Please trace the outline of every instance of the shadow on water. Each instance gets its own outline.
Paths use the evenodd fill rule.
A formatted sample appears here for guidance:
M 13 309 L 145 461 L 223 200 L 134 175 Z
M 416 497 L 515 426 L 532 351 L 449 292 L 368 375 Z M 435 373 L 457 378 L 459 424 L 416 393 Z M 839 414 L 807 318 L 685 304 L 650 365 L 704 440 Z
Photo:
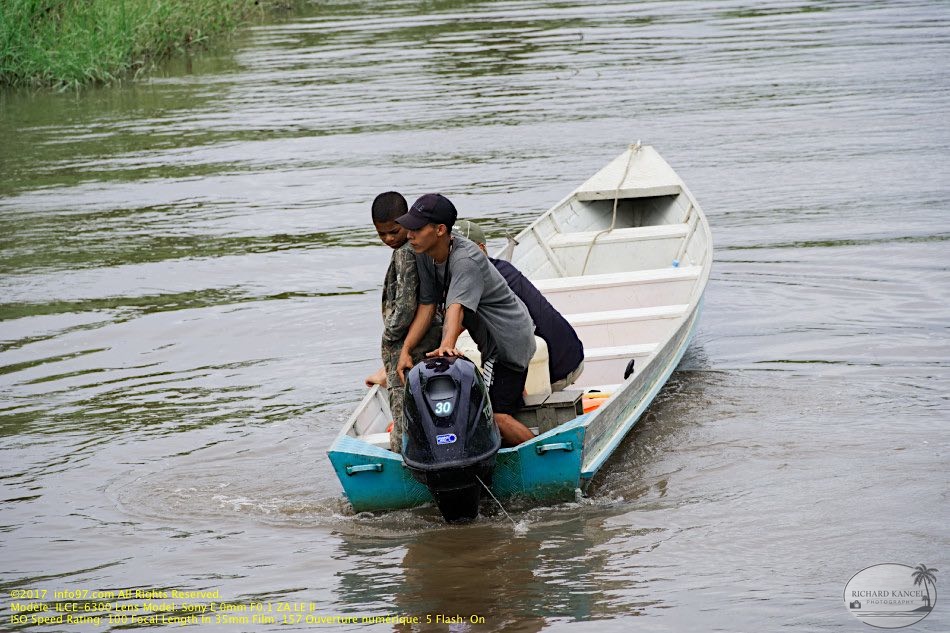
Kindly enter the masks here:
M 587 514 L 581 506 L 569 505 L 526 512 L 516 529 L 507 523 L 481 519 L 472 525 L 454 527 L 436 526 L 396 540 L 344 532 L 340 535 L 339 555 L 352 562 L 353 567 L 337 574 L 341 604 L 356 612 L 379 610 L 422 617 L 423 630 L 480 630 L 471 626 L 481 616 L 490 630 L 540 631 L 552 619 L 583 621 L 601 618 L 622 604 L 628 616 L 662 607 L 662 600 L 617 598 L 620 591 L 646 586 L 646 578 L 634 573 L 622 580 L 608 573 L 611 555 L 606 547 L 610 536 L 603 528 L 604 517 Z

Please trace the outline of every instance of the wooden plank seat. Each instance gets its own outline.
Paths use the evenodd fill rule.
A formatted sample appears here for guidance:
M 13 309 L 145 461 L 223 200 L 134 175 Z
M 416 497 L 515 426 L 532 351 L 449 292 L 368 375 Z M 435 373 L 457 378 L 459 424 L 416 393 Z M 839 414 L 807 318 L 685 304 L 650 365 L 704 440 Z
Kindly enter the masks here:
M 617 383 L 624 380 L 624 372 L 630 360 L 635 358 L 635 367 L 642 367 L 655 352 L 658 347 L 655 343 L 645 344 L 626 345 L 606 347 L 585 347 L 584 371 L 582 375 L 583 384 L 602 384 Z
M 567 275 L 581 272 L 596 273 L 622 268 L 660 268 L 672 265 L 689 233 L 689 224 L 676 224 L 614 229 L 610 232 L 591 231 L 555 234 L 548 239 L 548 245 Z M 592 250 L 591 243 L 596 244 Z
M 555 308 L 565 316 L 585 312 L 606 311 L 616 309 L 644 308 L 687 303 L 692 289 L 702 272 L 702 266 L 675 267 L 666 268 L 532 280 L 534 284 Z
M 619 243 L 626 243 L 639 241 L 660 240 L 676 238 L 685 238 L 689 232 L 689 225 L 685 223 L 651 226 L 618 228 L 606 233 L 602 231 L 592 231 L 561 233 L 557 233 L 548 239 L 548 244 L 554 249 L 574 247 L 588 247 L 595 238 L 597 246 Z
M 688 304 L 676 304 L 642 308 L 636 308 L 571 314 L 565 317 L 574 328 L 585 347 L 607 347 L 623 345 L 651 343 L 667 338 L 679 319 L 687 313 Z
M 380 433 L 374 433 L 363 435 L 359 438 L 364 441 L 377 447 L 388 449 L 390 448 L 390 432 L 382 432 Z

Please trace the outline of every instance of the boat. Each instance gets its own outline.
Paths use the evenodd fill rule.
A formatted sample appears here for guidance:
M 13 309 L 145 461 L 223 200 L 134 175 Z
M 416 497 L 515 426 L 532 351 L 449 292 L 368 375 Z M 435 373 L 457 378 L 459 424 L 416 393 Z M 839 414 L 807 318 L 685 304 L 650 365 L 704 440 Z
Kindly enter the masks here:
M 708 221 L 685 184 L 654 148 L 637 142 L 523 229 L 499 255 L 521 270 L 574 327 L 585 348 L 584 370 L 575 384 L 563 392 L 529 394 L 531 420 L 539 420 L 536 437 L 516 447 L 498 449 L 490 488 L 497 500 L 518 496 L 545 502 L 572 498 L 586 487 L 651 404 L 681 360 L 696 331 L 712 263 L 713 243 Z M 433 503 L 431 492 L 411 475 L 401 456 L 388 450 L 390 417 L 386 390 L 374 385 L 360 402 L 327 452 L 353 511 L 382 511 Z

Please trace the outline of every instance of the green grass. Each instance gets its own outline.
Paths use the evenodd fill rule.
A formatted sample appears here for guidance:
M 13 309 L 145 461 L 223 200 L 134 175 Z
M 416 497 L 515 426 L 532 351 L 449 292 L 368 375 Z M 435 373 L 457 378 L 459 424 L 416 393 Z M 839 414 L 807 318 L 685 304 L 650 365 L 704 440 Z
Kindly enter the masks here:
M 203 45 L 211 38 L 229 33 L 252 16 L 264 10 L 257 0 L 0 0 L 0 85 L 72 87 L 93 83 L 108 83 L 136 75 L 152 66 L 155 62 L 176 52 Z

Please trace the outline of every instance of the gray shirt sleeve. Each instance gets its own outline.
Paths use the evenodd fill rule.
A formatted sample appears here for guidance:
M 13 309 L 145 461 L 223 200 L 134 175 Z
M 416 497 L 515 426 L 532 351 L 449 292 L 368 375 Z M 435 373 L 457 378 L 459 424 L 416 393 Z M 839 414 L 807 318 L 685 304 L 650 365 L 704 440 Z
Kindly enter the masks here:
M 416 254 L 416 264 L 419 280 L 419 290 L 418 301 L 420 304 L 431 305 L 437 303 L 435 275 L 434 267 L 430 258 L 424 254 Z
M 484 292 L 484 278 L 477 264 L 468 256 L 460 257 L 454 261 L 450 262 L 450 284 L 446 299 L 446 308 L 453 304 L 460 304 L 465 308 L 474 312 L 478 307 Z

